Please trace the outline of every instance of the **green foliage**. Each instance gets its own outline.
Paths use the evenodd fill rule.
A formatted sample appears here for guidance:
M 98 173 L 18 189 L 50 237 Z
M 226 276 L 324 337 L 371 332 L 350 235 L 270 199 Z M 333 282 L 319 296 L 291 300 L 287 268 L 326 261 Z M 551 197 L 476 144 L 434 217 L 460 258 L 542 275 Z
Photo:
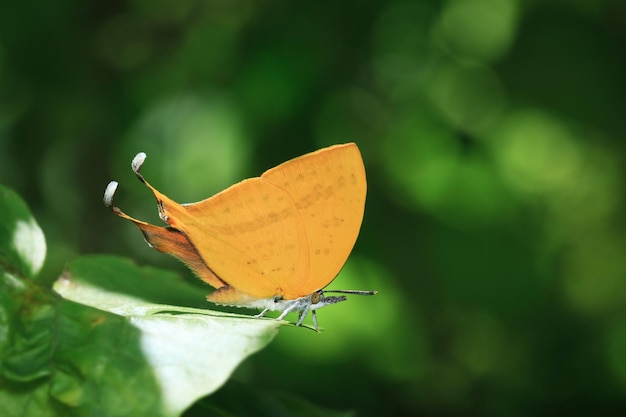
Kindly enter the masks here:
M 0 266 L 6 271 L 20 277 L 33 278 L 42 266 L 46 251 L 46 244 L 43 234 L 32 217 L 28 208 L 24 202 L 16 196 L 14 192 L 0 184 L 0 211 L 2 215 L 0 219 Z
M 86 256 L 72 261 L 56 284 L 54 292 L 36 283 L 33 278 L 45 253 L 42 233 L 23 202 L 13 192 L 0 185 L 0 206 L 3 214 L 0 220 L 0 251 L 2 255 L 0 289 L 0 402 L 4 416 L 89 415 L 114 416 L 122 415 L 145 416 L 178 416 L 197 399 L 218 389 L 243 359 L 266 345 L 275 336 L 279 323 L 272 319 L 262 320 L 164 304 L 168 302 L 184 304 L 184 300 L 203 297 L 202 291 L 183 282 L 174 274 L 151 268 L 140 268 L 127 260 L 109 256 Z

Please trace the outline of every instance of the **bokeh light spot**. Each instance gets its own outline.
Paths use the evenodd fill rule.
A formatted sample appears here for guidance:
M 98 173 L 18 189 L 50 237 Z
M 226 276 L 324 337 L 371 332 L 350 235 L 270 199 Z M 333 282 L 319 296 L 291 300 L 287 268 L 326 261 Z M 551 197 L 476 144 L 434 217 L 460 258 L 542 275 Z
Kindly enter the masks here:
M 501 56 L 509 47 L 516 33 L 518 9 L 517 0 L 450 0 L 444 7 L 437 30 L 446 49 L 451 53 L 462 58 L 469 58 L 481 61 L 491 61 Z
M 244 137 L 237 111 L 225 98 L 217 96 L 210 99 L 192 95 L 184 95 L 162 100 L 154 104 L 138 121 L 128 134 L 117 159 L 120 178 L 128 178 L 128 162 L 139 151 L 146 152 L 149 159 L 143 170 L 150 170 L 150 180 L 164 190 L 169 190 L 169 194 L 179 202 L 194 202 L 208 197 L 245 177 L 250 149 Z
M 454 126 L 461 130 L 479 135 L 488 130 L 497 120 L 504 110 L 505 100 L 503 89 L 496 75 L 486 67 L 478 65 L 463 65 L 439 64 L 434 70 L 428 89 L 431 98 L 447 120 Z
M 510 114 L 494 136 L 494 145 L 501 168 L 506 179 L 513 187 L 525 192 L 545 192 L 554 191 L 564 186 L 578 182 L 578 174 L 581 168 L 583 150 L 577 141 L 572 132 L 565 123 L 540 111 L 530 110 Z

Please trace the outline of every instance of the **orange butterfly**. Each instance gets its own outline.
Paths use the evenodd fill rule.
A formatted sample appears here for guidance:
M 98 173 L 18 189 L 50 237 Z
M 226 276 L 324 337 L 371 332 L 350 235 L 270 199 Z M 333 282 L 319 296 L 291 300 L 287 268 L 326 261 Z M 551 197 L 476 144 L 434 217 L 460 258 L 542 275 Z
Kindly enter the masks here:
M 206 300 L 217 304 L 263 309 L 258 318 L 270 310 L 283 311 L 277 319 L 282 319 L 291 311 L 299 311 L 298 326 L 310 310 L 317 331 L 316 309 L 346 300 L 346 296 L 326 296 L 323 290 L 338 274 L 354 246 L 362 222 L 367 187 L 364 166 L 358 147 L 353 143 L 329 147 L 295 158 L 265 172 L 259 177 L 244 180 L 209 198 L 193 204 L 178 204 L 150 185 L 139 172 L 146 157 L 145 153 L 140 153 L 132 160 L 132 168 L 138 179 L 150 189 L 156 198 L 160 217 L 169 226 L 159 227 L 130 217 L 112 204 L 118 182 L 111 181 L 104 192 L 104 204 L 119 216 L 133 222 L 143 233 L 150 246 L 180 259 L 202 279 L 216 289 Z M 373 295 L 375 291 L 343 290 L 338 293 Z

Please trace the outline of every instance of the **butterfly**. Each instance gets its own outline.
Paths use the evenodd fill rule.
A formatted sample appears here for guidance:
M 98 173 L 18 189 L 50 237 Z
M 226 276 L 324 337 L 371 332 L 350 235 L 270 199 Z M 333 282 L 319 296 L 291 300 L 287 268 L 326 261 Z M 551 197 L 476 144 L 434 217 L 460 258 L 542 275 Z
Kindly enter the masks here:
M 316 309 L 346 300 L 346 295 L 328 296 L 329 292 L 348 294 L 373 295 L 377 291 L 345 290 L 327 291 L 323 290 L 340 272 L 355 244 L 363 218 L 367 186 L 363 160 L 356 144 L 349 143 L 327 147 L 292 159 L 266 171 L 259 177 L 246 179 L 204 200 L 189 204 L 179 204 L 160 192 L 148 183 L 140 172 L 146 153 L 138 153 L 130 164 L 137 178 L 151 190 L 157 200 L 158 212 L 166 227 L 153 225 L 129 216 L 112 204 L 118 184 L 115 180 L 109 183 L 104 194 L 103 203 L 117 215 L 134 223 L 142 232 L 148 244 L 157 250 L 178 257 L 202 280 L 216 289 L 206 297 L 208 301 L 223 305 L 263 309 L 258 318 L 270 311 L 281 311 L 279 321 L 292 311 L 298 312 L 298 327 L 311 310 L 314 328 L 318 329 Z

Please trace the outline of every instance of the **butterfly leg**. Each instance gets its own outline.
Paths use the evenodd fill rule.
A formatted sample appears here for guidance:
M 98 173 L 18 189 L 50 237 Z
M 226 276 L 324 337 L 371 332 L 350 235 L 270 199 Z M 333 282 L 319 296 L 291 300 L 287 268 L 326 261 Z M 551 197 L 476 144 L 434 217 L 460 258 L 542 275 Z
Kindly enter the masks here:
M 318 331 L 318 325 L 316 316 L 316 312 L 314 309 L 312 312 L 312 317 L 314 325 L 315 332 L 316 331 Z
M 269 308 L 265 308 L 263 311 L 253 317 L 259 318 L 264 316 L 269 310 Z
M 281 320 L 289 313 L 298 307 L 298 305 L 294 303 L 284 310 L 276 320 Z
M 300 311 L 297 323 L 296 322 L 296 326 L 300 326 L 302 323 L 307 314 L 310 309 L 311 308 L 307 305 L 305 308 Z

